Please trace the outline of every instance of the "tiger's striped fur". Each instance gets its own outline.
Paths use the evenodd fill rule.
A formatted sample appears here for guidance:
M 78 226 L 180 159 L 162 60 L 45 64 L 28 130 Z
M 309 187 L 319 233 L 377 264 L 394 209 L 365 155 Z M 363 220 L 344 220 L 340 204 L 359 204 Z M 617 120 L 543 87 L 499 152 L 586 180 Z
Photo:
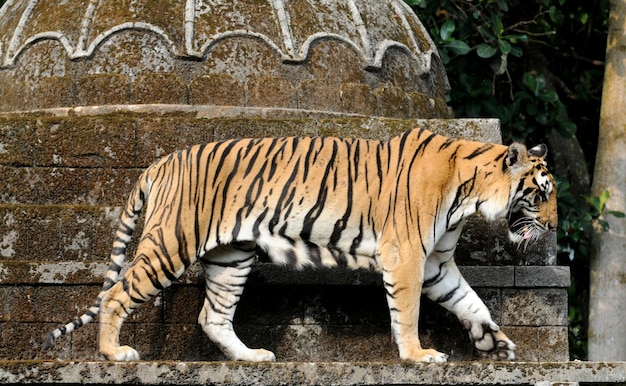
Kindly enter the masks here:
M 454 313 L 467 329 L 478 351 L 495 359 L 515 359 L 515 346 L 492 319 L 487 308 L 462 277 L 452 257 L 466 217 L 478 211 L 488 219 L 509 217 L 511 238 L 520 243 L 557 226 L 555 184 L 545 165 L 546 148 L 542 145 L 529 150 L 517 143 L 509 147 L 447 138 L 422 129 L 414 129 L 385 142 L 359 139 L 319 138 L 285 138 L 239 139 L 194 146 L 168 155 L 147 168 L 137 182 L 120 217 L 111 254 L 111 264 L 102 290 L 91 308 L 81 317 L 51 333 L 43 346 L 47 349 L 56 338 L 100 316 L 99 350 L 110 360 L 137 360 L 140 354 L 128 346 L 119 346 L 119 332 L 124 319 L 137 307 L 179 278 L 195 261 L 201 262 L 206 282 L 206 299 L 198 320 L 206 334 L 232 359 L 256 361 L 275 360 L 273 352 L 249 349 L 237 337 L 231 323 L 257 248 L 262 249 L 276 263 L 297 268 L 307 266 L 341 266 L 381 270 L 391 317 L 391 330 L 401 358 L 416 361 L 446 361 L 447 355 L 420 346 L 417 325 L 421 292 Z M 120 277 L 126 249 L 144 206 L 146 223 L 131 267 Z

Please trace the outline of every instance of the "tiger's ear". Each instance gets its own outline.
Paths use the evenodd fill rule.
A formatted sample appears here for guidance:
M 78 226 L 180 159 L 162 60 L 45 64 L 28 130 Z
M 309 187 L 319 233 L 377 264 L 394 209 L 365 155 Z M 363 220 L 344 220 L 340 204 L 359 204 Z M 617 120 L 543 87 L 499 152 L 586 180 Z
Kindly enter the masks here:
M 505 165 L 509 168 L 520 165 L 525 164 L 528 158 L 528 153 L 526 148 L 523 144 L 515 142 L 509 146 L 505 160 Z
M 546 145 L 544 144 L 540 144 L 528 150 L 528 152 L 530 155 L 538 157 L 542 159 L 546 157 L 548 150 Z

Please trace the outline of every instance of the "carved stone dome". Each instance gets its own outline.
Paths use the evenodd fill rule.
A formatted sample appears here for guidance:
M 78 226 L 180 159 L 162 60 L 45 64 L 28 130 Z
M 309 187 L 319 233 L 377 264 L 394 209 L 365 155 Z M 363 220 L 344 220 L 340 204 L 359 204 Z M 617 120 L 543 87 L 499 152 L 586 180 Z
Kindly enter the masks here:
M 435 46 L 417 17 L 401 0 L 304 0 L 296 2 L 283 0 L 247 0 L 128 1 L 118 2 L 67 0 L 62 2 L 9 0 L 0 11 L 0 111 L 20 111 L 47 108 L 84 106 L 162 104 L 176 106 L 234 106 L 241 110 L 249 109 L 309 111 L 315 110 L 347 115 L 385 116 L 403 118 L 433 118 L 450 116 L 445 101 L 448 82 Z

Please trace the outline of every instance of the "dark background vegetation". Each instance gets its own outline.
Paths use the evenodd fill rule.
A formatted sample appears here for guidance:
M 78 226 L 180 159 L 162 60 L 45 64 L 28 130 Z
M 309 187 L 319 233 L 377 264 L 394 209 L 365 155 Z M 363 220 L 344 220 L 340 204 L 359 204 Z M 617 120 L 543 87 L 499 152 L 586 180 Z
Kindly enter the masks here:
M 438 47 L 452 87 L 448 102 L 453 108 L 457 117 L 496 117 L 501 120 L 504 143 L 520 140 L 528 144 L 547 143 L 550 147 L 552 169 L 559 182 L 559 263 L 570 266 L 574 276 L 570 296 L 570 348 L 572 359 L 586 359 L 586 342 L 589 278 L 588 272 L 592 222 L 601 215 L 605 198 L 589 198 L 589 193 L 597 145 L 601 90 L 603 79 L 609 0 L 405 0 L 414 10 L 426 27 Z M 7 0 L 0 0 L 1 7 Z
M 504 142 L 521 141 L 529 145 L 548 143 L 551 168 L 558 181 L 559 212 L 558 245 L 558 263 L 571 266 L 573 284 L 570 290 L 570 350 L 572 359 L 586 359 L 590 243 L 593 223 L 603 225 L 601 217 L 607 196 L 589 198 L 598 136 L 600 105 L 608 24 L 609 0 L 405 0 L 415 11 L 437 45 L 451 84 L 448 104 L 454 109 L 456 117 L 498 117 L 501 121 Z

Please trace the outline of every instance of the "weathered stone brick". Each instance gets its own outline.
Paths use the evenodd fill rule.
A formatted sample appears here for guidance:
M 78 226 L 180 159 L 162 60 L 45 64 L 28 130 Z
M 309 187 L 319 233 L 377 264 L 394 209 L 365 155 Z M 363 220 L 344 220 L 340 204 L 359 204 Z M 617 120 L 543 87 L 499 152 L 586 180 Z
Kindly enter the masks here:
M 335 111 L 341 111 L 341 89 L 339 84 L 329 80 L 309 79 L 302 82 L 298 92 L 299 108 L 312 110 Z
M 518 267 L 515 267 L 515 287 L 552 287 L 567 288 L 571 284 L 569 267 L 561 266 L 522 266 Z
M 565 362 L 569 360 L 569 351 L 568 330 L 567 326 L 557 327 L 539 327 L 538 330 L 539 360 L 544 361 Z
M 376 97 L 377 115 L 382 116 L 396 118 L 409 118 L 409 100 L 406 94 L 401 88 L 393 86 L 382 86 L 374 89 L 374 94 Z
M 175 74 L 171 73 L 152 73 L 146 72 L 137 76 L 131 86 L 131 91 L 130 100 L 132 104 L 155 104 L 159 103 L 166 104 L 186 104 L 188 100 L 188 92 L 187 87 L 182 78 Z M 162 91 L 167 89 L 167 93 Z
M 109 116 L 104 118 L 49 119 L 40 121 L 34 135 L 35 139 L 34 158 L 35 165 L 39 166 L 60 167 L 132 167 L 134 163 L 135 149 L 134 143 L 135 129 L 135 121 L 130 119 Z
M 424 94 L 417 92 L 408 93 L 409 102 L 409 106 L 410 116 L 413 118 L 418 118 L 422 117 L 427 118 L 431 117 L 436 114 L 435 109 L 435 101 L 431 98 Z
M 260 76 L 262 77 L 253 77 L 247 81 L 246 106 L 255 107 L 272 107 L 293 108 L 297 108 L 297 96 L 295 87 L 286 78 L 279 77 Z
M 204 293 L 201 289 L 196 286 L 173 286 L 164 292 L 162 297 L 164 317 L 165 323 L 191 324 L 196 323 L 202 305 Z
M 519 361 L 538 361 L 540 357 L 541 349 L 539 345 L 538 334 L 538 329 L 535 327 L 528 327 L 506 326 L 502 328 L 506 335 L 517 345 L 516 354 Z
M 368 85 L 357 83 L 344 83 L 341 87 L 341 93 L 342 111 L 347 113 L 364 114 L 362 115 L 373 116 L 376 112 L 376 98 Z
M 134 186 L 143 171 L 142 168 L 123 169 L 119 168 L 89 169 L 87 190 L 86 197 L 86 203 L 92 205 L 105 206 L 121 206 L 125 205 L 128 195 Z
M 276 349 L 275 353 L 281 360 L 290 361 L 296 360 L 315 361 L 334 361 L 337 353 L 337 346 L 336 339 L 328 333 L 328 326 L 318 325 L 308 325 L 286 325 L 282 336 Z M 258 327 L 250 327 L 248 333 L 254 331 L 258 334 L 267 333 Z M 259 341 L 256 339 L 252 338 L 248 338 L 247 341 Z
M 89 74 L 80 78 L 77 83 L 77 92 L 76 105 L 95 105 L 118 104 L 128 104 L 130 97 L 130 77 L 120 74 Z
M 94 226 L 94 214 L 93 207 L 71 207 L 67 208 L 60 208 L 58 215 L 60 219 L 59 234 L 59 252 L 60 256 L 63 261 L 81 261 L 93 259 L 93 241 L 95 236 L 93 232 Z
M 333 360 L 349 362 L 354 361 L 382 361 L 395 360 L 398 356 L 397 346 L 390 341 L 390 331 L 388 327 L 384 325 L 347 325 L 345 326 L 331 326 L 327 327 L 329 335 L 336 338 L 336 353 Z
M 204 75 L 194 79 L 189 86 L 190 90 L 190 104 L 195 105 L 241 106 L 244 106 L 244 89 L 242 84 L 233 76 L 225 74 L 211 74 Z
M 27 214 L 23 226 L 24 241 L 26 244 L 26 249 L 20 257 L 20 260 L 37 261 L 57 261 L 61 257 L 59 254 L 59 229 L 60 221 L 58 215 L 58 209 L 51 206 L 26 206 L 23 207 Z
M 179 116 L 175 117 L 166 117 L 160 118 L 140 119 L 137 137 L 137 166 L 144 168 L 148 166 L 160 158 L 174 151 L 183 149 L 189 146 L 201 143 L 211 142 L 213 136 L 215 125 L 212 121 L 204 119 L 198 119 L 187 116 Z
M 11 120 L 4 118 L 0 120 L 0 165 L 33 165 L 33 144 L 34 146 L 33 133 L 34 129 L 31 121 L 27 120 Z
M 25 232 L 24 225 L 29 219 L 27 212 L 24 207 L 19 206 L 15 207 L 10 205 L 0 205 L 0 260 L 19 260 L 27 257 L 30 238 Z
M 36 323 L 10 322 L 0 323 L 0 358 L 8 358 L 18 360 L 25 360 L 36 359 L 41 349 L 43 342 L 44 332 L 48 326 L 44 324 Z
M 45 322 L 66 323 L 84 313 L 92 304 L 102 286 L 42 286 L 35 289 L 35 301 L 37 305 L 36 318 L 37 322 Z
M 356 51 L 349 45 L 339 40 L 332 40 L 320 40 L 312 46 L 309 54 L 310 58 L 305 62 L 306 66 L 303 70 L 309 74 L 311 78 L 318 79 L 327 79 L 338 84 L 345 83 L 364 83 L 366 75 L 361 64 L 362 60 Z
M 561 289 L 549 289 L 509 290 L 503 290 L 502 324 L 506 325 L 529 326 L 563 326 L 567 325 L 567 292 Z
M 64 107 L 73 106 L 74 102 L 73 80 L 69 77 L 63 76 L 52 76 L 50 77 L 40 77 L 36 86 L 36 90 L 33 94 L 33 104 L 35 108 L 43 108 Z
M 13 286 L 0 286 L 0 322 L 14 322 L 18 323 L 35 322 L 35 309 L 33 288 L 28 286 L 21 287 Z

